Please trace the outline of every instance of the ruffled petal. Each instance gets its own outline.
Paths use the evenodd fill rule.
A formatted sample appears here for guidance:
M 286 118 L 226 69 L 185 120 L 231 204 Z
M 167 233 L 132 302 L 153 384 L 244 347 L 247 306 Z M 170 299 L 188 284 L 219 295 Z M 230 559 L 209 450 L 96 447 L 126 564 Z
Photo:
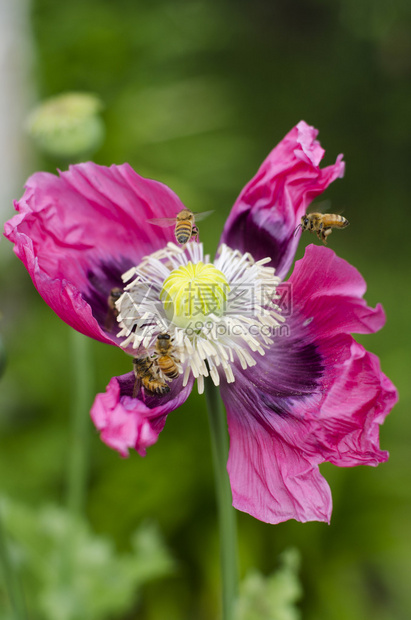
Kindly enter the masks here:
M 281 399 L 271 408 L 271 402 L 262 396 L 250 382 L 245 373 L 238 372 L 235 383 L 222 385 L 222 396 L 226 407 L 230 440 L 229 460 L 227 465 L 233 496 L 233 506 L 267 523 L 277 523 L 290 519 L 295 519 L 303 522 L 313 520 L 329 522 L 332 508 L 331 494 L 327 483 L 319 472 L 317 464 L 305 456 L 299 441 L 302 437 L 303 428 L 293 416 L 281 408 Z
M 106 389 L 106 392 L 97 395 L 91 410 L 91 417 L 96 427 L 101 433 L 101 438 L 107 445 L 116 450 L 123 456 L 128 456 L 128 451 L 133 448 L 143 457 L 146 453 L 146 448 L 156 443 L 158 436 L 163 428 L 168 414 L 185 402 L 191 392 L 193 379 L 184 387 L 182 387 L 182 375 L 170 384 L 170 392 L 163 396 L 149 395 L 141 389 L 137 398 L 132 398 L 135 379 L 134 373 L 130 372 L 125 375 L 112 378 Z
M 381 305 L 377 305 L 375 309 L 368 307 L 363 297 L 366 291 L 366 283 L 360 273 L 344 259 L 338 257 L 331 249 L 320 246 L 311 245 L 306 248 L 304 256 L 301 260 L 296 261 L 294 269 L 288 281 L 281 285 L 282 291 L 287 294 L 287 313 L 291 315 L 294 309 L 314 334 L 317 340 L 320 336 L 327 337 L 340 333 L 373 333 L 382 328 L 385 322 L 385 314 Z
M 318 464 L 327 461 L 343 467 L 361 464 L 375 465 L 388 459 L 388 453 L 379 449 L 379 427 L 397 400 L 396 388 L 381 371 L 378 360 L 354 340 L 348 332 L 355 331 L 365 333 L 374 331 L 382 326 L 384 318 L 381 308 L 369 309 L 362 298 L 365 288 L 364 281 L 356 270 L 325 247 L 308 248 L 291 277 L 293 305 L 285 324 L 274 337 L 274 343 L 253 368 L 235 370 L 235 383 L 222 385 L 222 395 L 227 411 L 230 436 L 230 453 L 228 465 L 235 506 L 262 520 L 274 523 L 288 519 L 329 521 L 331 502 L 327 484 L 319 475 Z
M 244 370 L 235 368 L 235 383 L 221 383 L 221 393 L 227 412 L 230 441 L 228 468 L 233 495 L 233 505 L 259 519 L 271 523 L 276 523 L 293 518 L 301 521 L 316 520 L 328 522 L 331 514 L 331 495 L 327 484 L 318 471 L 321 454 L 306 454 L 304 448 L 305 430 L 304 411 L 296 410 L 297 403 L 308 403 L 312 408 L 321 404 L 321 391 L 324 372 L 324 360 L 314 343 L 304 339 L 288 325 L 289 330 L 274 340 L 273 344 L 263 357 L 258 357 L 256 366 Z
M 153 217 L 172 217 L 184 207 L 176 195 L 163 184 L 140 177 L 128 164 L 108 168 L 90 162 L 72 166 L 58 176 L 47 173 L 37 173 L 28 179 L 23 197 L 14 204 L 19 213 L 5 225 L 5 234 L 15 245 L 14 251 L 27 268 L 40 294 L 60 317 L 81 332 L 104 342 L 112 342 L 115 338 L 107 327 L 107 299 L 112 288 L 122 285 L 121 276 L 130 267 L 139 263 L 142 257 L 160 248 L 173 239 L 173 229 L 153 226 L 146 221 Z M 62 296 L 58 295 L 60 290 L 66 293 Z
M 302 415 L 307 416 L 305 450 L 309 453 L 320 453 L 323 460 L 339 466 L 371 465 L 375 466 L 388 459 L 388 452 L 379 449 L 379 427 L 398 400 L 397 390 L 392 383 L 381 371 L 378 358 L 367 351 L 355 341 L 347 336 L 343 348 L 349 351 L 349 357 L 343 362 L 336 365 L 328 380 L 332 381 L 324 391 L 320 409 Z M 341 343 L 337 346 L 328 345 L 329 355 L 324 357 L 326 364 L 332 363 L 337 349 L 341 347 Z
M 317 377 L 318 366 L 313 365 L 313 376 L 309 379 L 309 368 L 305 367 L 305 376 L 299 379 L 296 371 L 300 368 L 304 374 L 304 347 L 300 348 L 301 360 L 295 351 L 290 351 L 288 360 L 274 354 L 264 356 L 264 368 L 260 363 L 254 368 L 243 371 L 237 368 L 235 384 L 222 384 L 221 392 L 227 411 L 230 440 L 228 468 L 233 494 L 233 506 L 271 524 L 293 518 L 300 521 L 316 520 L 329 522 L 331 512 L 331 499 L 327 483 L 320 475 L 318 465 L 325 460 L 340 466 L 375 465 L 388 459 L 388 453 L 379 449 L 379 426 L 396 402 L 397 396 L 394 386 L 381 371 L 376 357 L 368 353 L 349 336 L 344 336 L 345 343 L 340 342 L 329 348 L 330 355 L 318 356 L 323 363 L 323 374 Z M 336 353 L 344 361 L 335 363 Z
M 299 235 L 294 235 L 297 226 L 311 201 L 323 192 L 332 181 L 344 175 L 344 165 L 341 154 L 335 164 L 322 169 L 318 166 L 325 152 L 316 139 L 318 131 L 302 121 L 293 128 L 268 156 L 253 179 L 245 186 L 234 205 L 224 228 L 220 242 L 244 253 L 249 251 L 256 260 L 270 256 L 272 260 L 272 266 L 276 268 L 276 275 L 282 278 L 286 275 L 291 265 L 298 245 Z

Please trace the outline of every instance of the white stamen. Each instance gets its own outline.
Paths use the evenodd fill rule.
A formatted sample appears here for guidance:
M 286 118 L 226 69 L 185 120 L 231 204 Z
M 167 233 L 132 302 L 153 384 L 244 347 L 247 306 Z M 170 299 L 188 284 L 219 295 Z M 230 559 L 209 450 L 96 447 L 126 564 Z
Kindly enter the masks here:
M 184 372 L 183 383 L 183 387 L 185 387 L 187 385 L 190 374 L 191 369 L 190 366 L 187 365 L 187 366 Z
M 199 375 L 198 379 L 197 380 L 197 386 L 198 392 L 199 394 L 203 394 L 204 390 L 204 379 L 203 375 Z
M 210 375 L 213 382 L 215 386 L 218 386 L 220 382 L 220 377 L 218 372 L 215 366 L 213 365 L 211 366 L 210 364 Z

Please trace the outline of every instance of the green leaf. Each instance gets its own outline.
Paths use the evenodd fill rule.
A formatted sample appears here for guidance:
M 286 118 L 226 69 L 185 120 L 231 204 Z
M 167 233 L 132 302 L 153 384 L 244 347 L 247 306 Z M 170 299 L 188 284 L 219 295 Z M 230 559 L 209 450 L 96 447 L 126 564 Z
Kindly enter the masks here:
M 132 552 L 118 554 L 111 541 L 103 537 L 94 535 L 82 519 L 73 520 L 65 509 L 47 505 L 36 510 L 3 498 L 1 505 L 5 525 L 13 543 L 12 548 L 17 569 L 22 576 L 32 617 L 44 620 L 102 620 L 125 612 L 135 605 L 143 585 L 148 581 L 168 574 L 173 568 L 173 562 L 163 544 L 157 528 L 151 524 L 142 525 L 132 536 Z
M 258 571 L 254 570 L 248 573 L 240 586 L 240 593 L 236 607 L 235 620 L 299 620 L 301 616 L 295 604 L 300 599 L 302 592 L 297 573 L 299 566 L 299 552 L 295 549 L 287 549 L 280 557 L 281 567 L 274 573 L 267 577 L 262 576 Z

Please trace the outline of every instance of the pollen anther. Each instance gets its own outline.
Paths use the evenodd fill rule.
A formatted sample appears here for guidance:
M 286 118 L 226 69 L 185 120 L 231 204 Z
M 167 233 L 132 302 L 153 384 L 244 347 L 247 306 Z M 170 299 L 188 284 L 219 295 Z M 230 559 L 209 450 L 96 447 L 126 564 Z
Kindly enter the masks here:
M 203 324 L 211 314 L 219 316 L 223 314 L 230 287 L 224 274 L 211 263 L 205 264 L 201 261 L 195 264 L 190 261 L 185 265 L 173 270 L 164 282 L 159 298 L 163 302 L 166 315 L 176 326 L 185 327 L 194 322 L 199 325 Z

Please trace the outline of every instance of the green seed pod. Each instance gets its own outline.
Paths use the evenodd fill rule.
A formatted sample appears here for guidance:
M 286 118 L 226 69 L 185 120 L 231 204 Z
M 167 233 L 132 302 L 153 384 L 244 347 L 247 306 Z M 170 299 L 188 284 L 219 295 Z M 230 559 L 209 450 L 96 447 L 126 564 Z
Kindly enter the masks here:
M 102 107 L 101 101 L 95 96 L 90 94 L 73 92 L 60 95 L 49 99 L 41 103 L 30 115 L 28 119 L 28 131 L 39 150 L 52 157 L 67 160 L 77 160 L 82 157 L 92 155 L 101 145 L 105 136 L 105 129 L 103 121 L 99 114 Z

